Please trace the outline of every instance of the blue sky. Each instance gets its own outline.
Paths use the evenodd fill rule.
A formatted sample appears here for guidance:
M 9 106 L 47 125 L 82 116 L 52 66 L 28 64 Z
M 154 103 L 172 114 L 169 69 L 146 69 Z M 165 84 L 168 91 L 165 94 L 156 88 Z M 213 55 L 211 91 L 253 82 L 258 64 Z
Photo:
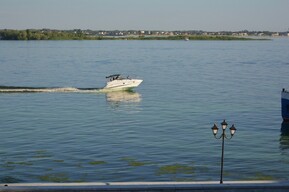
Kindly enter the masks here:
M 81 29 L 104 30 L 182 30 L 229 31 L 247 30 L 270 31 L 287 31 L 289 27 L 289 0 L 0 0 L 0 29 L 25 29 L 29 28 L 40 29 L 44 28 L 59 29 Z

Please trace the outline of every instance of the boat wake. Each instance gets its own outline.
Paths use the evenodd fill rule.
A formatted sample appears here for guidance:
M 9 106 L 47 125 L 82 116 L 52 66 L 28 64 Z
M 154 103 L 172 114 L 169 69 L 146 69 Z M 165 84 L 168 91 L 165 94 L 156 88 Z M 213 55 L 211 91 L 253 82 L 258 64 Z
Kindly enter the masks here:
M 68 92 L 79 93 L 95 93 L 102 92 L 102 89 L 100 88 L 83 88 L 65 87 L 26 87 L 8 86 L 0 86 L 0 93 L 55 93 L 64 93 Z
M 106 86 L 102 88 L 86 88 L 64 87 L 35 87 L 13 86 L 1 86 L 0 84 L 0 93 L 48 93 L 57 92 L 64 93 L 62 92 L 85 93 L 99 93 L 97 92 L 107 93 L 117 91 L 130 91 L 141 84 L 143 80 L 139 79 L 132 79 L 128 77 L 124 78 L 119 74 L 115 74 L 117 75 L 111 75 L 105 78 L 109 79 Z

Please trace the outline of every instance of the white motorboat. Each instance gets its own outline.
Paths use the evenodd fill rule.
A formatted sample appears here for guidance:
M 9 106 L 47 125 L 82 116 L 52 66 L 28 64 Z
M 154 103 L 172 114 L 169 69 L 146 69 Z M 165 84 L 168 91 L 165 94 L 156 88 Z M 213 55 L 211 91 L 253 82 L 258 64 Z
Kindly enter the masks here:
M 133 79 L 129 77 L 123 77 L 119 74 L 114 74 L 116 75 L 111 75 L 106 77 L 107 79 L 107 85 L 102 89 L 107 90 L 129 90 L 139 86 L 141 84 L 143 80 L 139 79 Z

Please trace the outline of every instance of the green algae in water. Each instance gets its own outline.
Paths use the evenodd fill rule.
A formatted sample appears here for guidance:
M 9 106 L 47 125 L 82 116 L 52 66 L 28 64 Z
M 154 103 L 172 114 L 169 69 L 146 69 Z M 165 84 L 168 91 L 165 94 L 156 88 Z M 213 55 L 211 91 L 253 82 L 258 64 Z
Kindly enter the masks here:
M 15 166 L 29 166 L 34 165 L 30 162 L 15 162 L 9 161 L 2 165 L 3 169 L 4 168 L 12 170 L 15 168 L 17 167 Z
M 6 162 L 6 165 L 18 165 L 29 166 L 34 165 L 32 163 L 28 162 L 12 162 L 8 161 L 10 162 Z
M 45 150 L 38 150 L 36 151 L 35 152 L 35 153 L 40 154 L 47 153 L 47 151 Z
M 120 159 L 127 162 L 129 166 L 137 167 L 138 166 L 143 166 L 148 164 L 150 163 L 138 161 L 133 158 L 127 157 L 123 157 L 125 158 Z
M 42 181 L 53 182 L 61 183 L 59 182 L 69 182 L 69 180 L 68 176 L 64 173 L 57 173 L 53 174 L 48 174 L 37 177 Z
M 276 179 L 272 176 L 264 174 L 259 172 L 260 173 L 256 173 L 255 176 L 254 176 L 248 179 L 253 180 L 272 180 Z
M 54 162 L 63 163 L 65 161 L 63 160 L 53 160 Z
M 47 154 L 47 151 L 45 150 L 39 150 L 34 152 L 37 154 L 32 157 L 35 158 L 46 158 L 53 157 L 51 155 Z
M 146 164 L 143 162 L 136 161 L 133 161 L 129 162 L 129 165 L 132 166 L 143 166 Z
M 160 167 L 158 171 L 157 172 L 158 175 L 169 174 L 193 174 L 194 172 L 194 167 L 186 165 L 176 164 L 172 164 L 174 165 L 168 165 Z
M 91 165 L 95 165 L 106 164 L 108 162 L 102 161 L 92 161 L 88 163 Z

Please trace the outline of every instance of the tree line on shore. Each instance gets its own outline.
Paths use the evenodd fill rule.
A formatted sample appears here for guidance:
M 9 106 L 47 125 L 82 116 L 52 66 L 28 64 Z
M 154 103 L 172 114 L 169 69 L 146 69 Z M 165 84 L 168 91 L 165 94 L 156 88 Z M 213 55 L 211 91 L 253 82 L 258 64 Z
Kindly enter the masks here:
M 57 31 L 46 31 L 36 30 L 32 30 L 26 29 L 28 30 L 0 30 L 0 39 L 3 40 L 79 40 L 90 39 L 90 38 L 86 36 L 80 31 L 81 32 L 72 33 Z
M 30 30 L 31 29 L 23 30 L 9 30 L 5 29 L 0 31 L 0 40 L 185 40 L 183 39 L 192 40 L 250 40 L 253 38 L 236 37 L 219 35 L 221 36 L 199 35 L 190 35 L 184 36 L 186 35 L 163 36 L 146 36 L 142 35 L 136 36 L 111 37 L 107 36 L 98 36 L 85 34 L 81 30 L 77 30 L 72 32 L 54 30 L 56 31 Z

